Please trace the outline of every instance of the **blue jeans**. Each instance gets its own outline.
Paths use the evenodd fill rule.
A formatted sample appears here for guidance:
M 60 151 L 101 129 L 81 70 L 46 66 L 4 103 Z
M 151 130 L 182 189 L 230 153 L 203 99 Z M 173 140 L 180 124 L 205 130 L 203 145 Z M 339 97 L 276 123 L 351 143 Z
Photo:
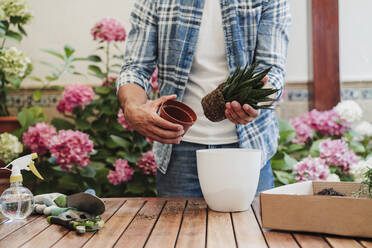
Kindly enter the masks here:
M 157 171 L 156 180 L 156 185 L 159 197 L 202 197 L 202 192 L 198 178 L 196 160 L 196 150 L 203 149 L 230 148 L 237 148 L 239 147 L 238 143 L 222 145 L 207 145 L 191 143 L 182 141 L 179 145 L 173 145 L 171 157 L 166 174 L 162 174 L 160 171 Z M 265 166 L 261 169 L 256 196 L 260 192 L 274 187 L 274 177 L 272 172 L 270 159 Z

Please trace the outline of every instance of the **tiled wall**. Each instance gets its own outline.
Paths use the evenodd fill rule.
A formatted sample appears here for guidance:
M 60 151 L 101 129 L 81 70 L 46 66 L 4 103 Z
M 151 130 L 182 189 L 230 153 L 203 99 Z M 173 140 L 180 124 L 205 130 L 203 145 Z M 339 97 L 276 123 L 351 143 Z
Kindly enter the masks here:
M 307 88 L 307 83 L 288 83 L 285 87 L 285 93 L 283 98 L 277 108 L 277 113 L 281 118 L 288 119 L 298 116 L 308 111 L 309 105 L 308 106 L 309 92 Z M 46 90 L 42 98 L 39 102 L 34 102 L 32 99 L 32 90 L 25 90 L 27 89 L 9 94 L 8 100 L 11 107 L 12 105 L 11 111 L 14 113 L 18 107 L 35 105 L 44 107 L 47 113 L 48 119 L 50 119 L 55 116 L 61 116 L 55 109 L 61 94 L 60 92 L 53 90 Z M 364 111 L 364 119 L 367 120 L 372 121 L 372 97 L 372 82 L 351 82 L 342 84 L 341 95 L 342 100 L 355 100 L 360 104 Z

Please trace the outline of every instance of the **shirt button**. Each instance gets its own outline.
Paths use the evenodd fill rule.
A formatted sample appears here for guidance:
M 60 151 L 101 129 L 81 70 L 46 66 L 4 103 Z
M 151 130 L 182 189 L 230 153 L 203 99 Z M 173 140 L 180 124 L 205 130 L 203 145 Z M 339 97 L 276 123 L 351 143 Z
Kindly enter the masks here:
M 188 51 L 187 54 L 190 55 L 194 53 L 192 51 Z

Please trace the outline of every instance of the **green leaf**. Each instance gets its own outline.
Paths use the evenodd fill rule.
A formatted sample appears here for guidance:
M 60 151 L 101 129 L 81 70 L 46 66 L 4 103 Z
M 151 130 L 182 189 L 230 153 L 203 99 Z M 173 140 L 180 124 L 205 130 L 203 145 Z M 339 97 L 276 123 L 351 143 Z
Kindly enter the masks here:
M 297 160 L 287 154 L 284 154 L 284 160 L 287 167 L 288 168 L 291 170 L 298 162 Z
M 110 137 L 113 141 L 114 142 L 121 147 L 126 148 L 124 149 L 128 149 L 129 148 L 131 144 L 126 140 L 118 136 L 114 135 L 110 135 Z
M 95 169 L 96 170 L 100 170 L 104 168 L 105 168 L 105 164 L 101 162 L 95 161 L 90 161 L 90 162 L 89 166 Z
M 18 24 L 18 28 L 19 32 L 25 36 L 27 36 L 27 34 L 22 25 Z
M 99 67 L 95 65 L 90 65 L 89 64 L 88 69 L 91 71 L 98 77 L 103 78 L 105 77 L 105 75 L 100 68 L 101 67 Z
M 18 113 L 17 118 L 18 116 L 18 120 L 22 127 L 28 127 L 33 121 L 33 115 L 31 111 L 27 109 L 24 110 Z
M 38 101 L 41 100 L 42 96 L 43 96 L 43 92 L 42 91 L 38 89 L 39 90 L 35 90 L 33 93 L 33 99 L 34 101 Z
M 22 36 L 19 33 L 9 30 L 8 29 L 5 35 L 6 38 L 9 39 L 19 42 L 22 40 Z
M 64 56 L 56 51 L 49 49 L 42 49 L 42 51 L 54 56 L 59 58 L 63 60 L 64 60 Z
M 75 176 L 74 178 L 71 174 L 67 174 L 69 175 L 62 176 L 58 181 L 59 186 L 66 190 L 80 191 L 80 188 L 78 182 L 76 182 Z
M 79 172 L 82 177 L 93 178 L 95 177 L 96 173 L 96 172 L 94 168 L 90 166 L 85 166 L 87 167 L 77 167 Z
M 318 139 L 320 140 L 316 140 L 315 143 L 314 141 L 310 149 L 310 152 L 309 152 L 312 157 L 318 157 L 320 152 L 320 143 L 324 141 L 326 139 Z
M 93 62 L 100 62 L 103 60 L 99 57 L 101 56 L 95 55 L 91 55 L 87 57 L 87 60 Z
M 115 164 L 115 163 L 117 159 L 116 157 L 108 157 L 108 159 L 107 157 L 105 161 L 110 164 Z
M 51 122 L 52 125 L 58 130 L 63 130 L 74 129 L 74 125 L 68 121 L 64 119 L 58 118 L 53 118 Z
M 295 131 L 287 130 L 289 131 L 284 131 L 280 132 L 280 135 L 279 144 L 283 144 L 287 143 L 291 141 L 295 138 L 296 134 L 296 132 Z
M 365 151 L 365 147 L 361 143 L 356 141 L 352 141 L 350 144 L 350 149 L 357 153 L 364 153 Z
M 289 145 L 287 148 L 286 146 L 286 151 L 287 153 L 291 153 L 301 150 L 305 148 L 305 146 L 300 144 L 293 144 Z
M 65 90 L 64 89 L 64 87 L 59 86 L 56 85 L 49 87 L 54 90 L 61 91 Z
M 76 119 L 76 124 L 77 128 L 84 131 L 84 130 L 88 130 L 90 128 L 90 124 L 87 120 L 81 119 Z
M 132 193 L 135 194 L 142 194 L 144 193 L 146 189 L 144 184 L 139 180 L 130 180 L 132 181 L 128 181 L 127 184 L 126 192 Z
M 108 87 L 104 87 L 98 86 L 100 87 L 97 87 L 93 90 L 98 94 L 105 95 L 109 94 L 112 90 Z
M 275 170 L 273 171 L 275 176 L 278 181 L 286 185 L 288 184 L 295 183 L 296 181 L 294 175 L 290 173 L 282 171 L 275 171 Z
M 69 45 L 65 45 L 64 47 L 64 51 L 65 51 L 66 58 L 70 58 L 70 57 L 75 51 L 76 50 Z
M 136 163 L 141 156 L 141 154 L 130 153 L 126 153 L 123 158 L 129 162 L 132 163 Z
M 42 83 L 44 81 L 40 78 L 35 76 L 29 76 L 28 78 L 34 81 Z

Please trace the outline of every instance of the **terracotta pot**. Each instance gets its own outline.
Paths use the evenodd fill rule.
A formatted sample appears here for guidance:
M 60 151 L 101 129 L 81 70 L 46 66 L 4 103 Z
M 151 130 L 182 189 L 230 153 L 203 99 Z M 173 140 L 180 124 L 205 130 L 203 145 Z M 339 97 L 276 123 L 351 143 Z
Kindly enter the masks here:
M 196 113 L 190 107 L 183 103 L 175 100 L 169 100 L 165 102 L 161 105 L 160 111 L 160 115 L 162 118 L 174 123 L 182 125 L 184 129 L 184 135 L 188 129 L 194 124 L 197 119 Z
M 6 132 L 11 133 L 15 130 L 21 127 L 16 116 L 0 116 L 0 133 L 2 133 Z

